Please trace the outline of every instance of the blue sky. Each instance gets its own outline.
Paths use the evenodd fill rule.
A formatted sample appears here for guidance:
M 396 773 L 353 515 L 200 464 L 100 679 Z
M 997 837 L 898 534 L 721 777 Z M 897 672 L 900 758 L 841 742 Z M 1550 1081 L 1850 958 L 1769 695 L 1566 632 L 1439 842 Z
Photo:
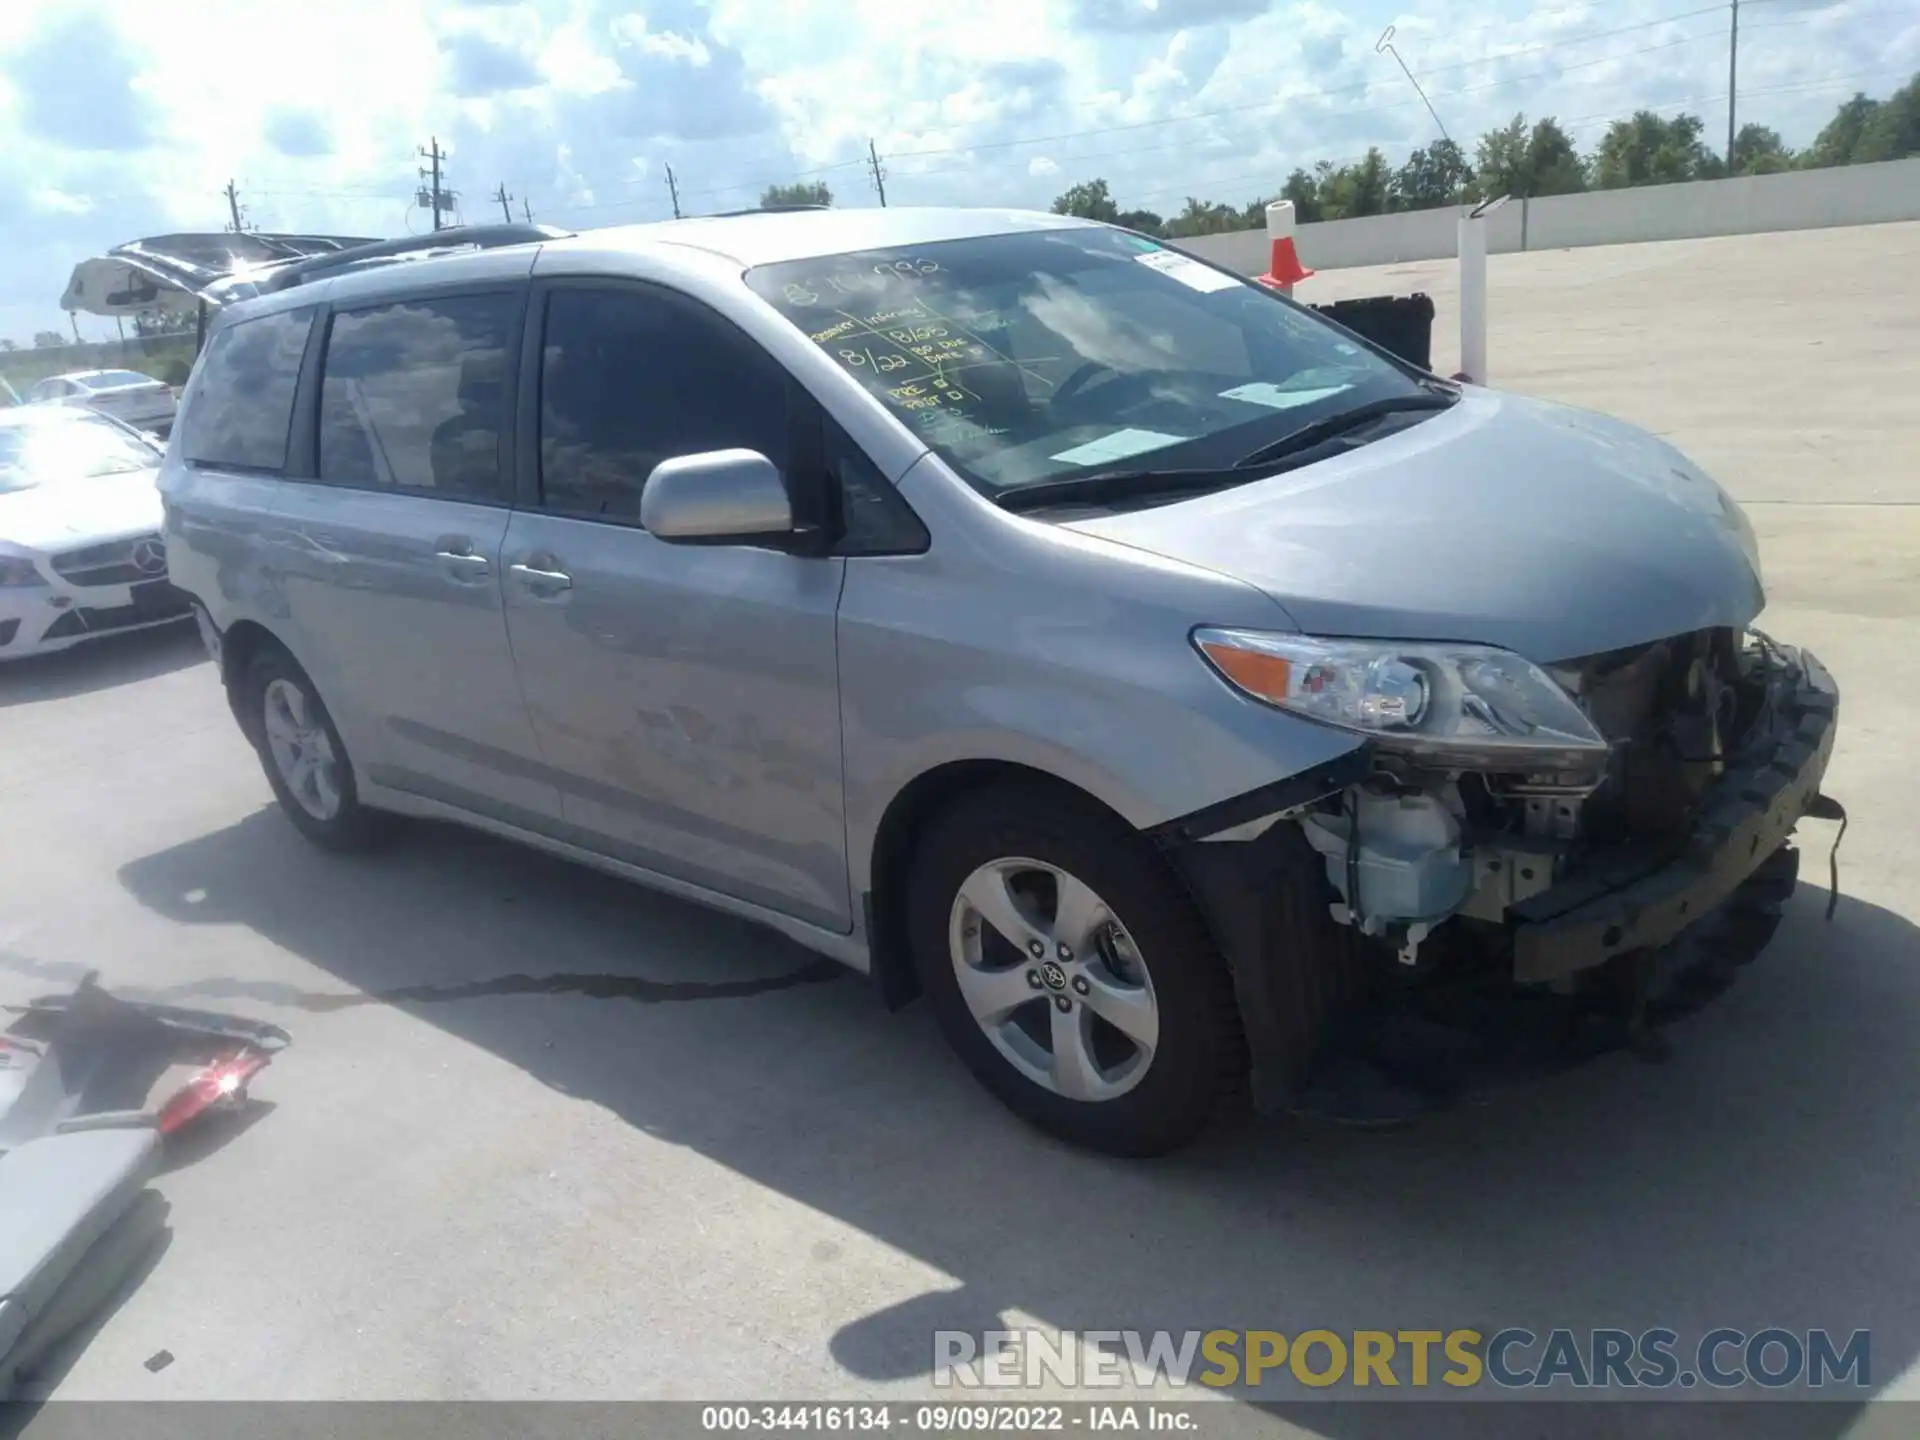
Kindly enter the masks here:
M 224 184 L 236 179 L 251 224 L 388 236 L 427 222 L 412 203 L 419 146 L 438 135 L 467 220 L 499 218 L 488 196 L 501 182 L 540 219 L 579 228 L 667 217 L 666 165 L 672 165 L 689 211 L 746 207 L 770 181 L 823 178 L 843 205 L 877 203 L 862 165 L 869 136 L 883 153 L 890 202 L 1044 205 L 1069 182 L 1104 175 L 1123 204 L 1173 212 L 1186 194 L 1241 202 L 1276 189 L 1292 166 L 1353 158 L 1375 143 L 1397 159 L 1433 134 L 1432 122 L 1392 61 L 1372 48 L 1387 23 L 1455 137 L 1470 138 L 1517 112 L 1558 114 L 1584 145 L 1634 107 L 1697 111 L 1719 144 L 1725 129 L 1727 8 L 1700 0 L 1427 0 L 1408 6 L 1364 0 L 1347 7 L 1269 0 L 496 0 L 6 0 L 0 25 L 0 336 L 67 326 L 56 304 L 73 261 L 126 238 L 225 222 Z M 1883 95 L 1920 67 L 1920 7 L 1906 0 L 1742 0 L 1741 118 L 1765 120 L 1802 144 L 1854 89 Z M 82 334 L 104 337 L 112 322 L 82 316 Z

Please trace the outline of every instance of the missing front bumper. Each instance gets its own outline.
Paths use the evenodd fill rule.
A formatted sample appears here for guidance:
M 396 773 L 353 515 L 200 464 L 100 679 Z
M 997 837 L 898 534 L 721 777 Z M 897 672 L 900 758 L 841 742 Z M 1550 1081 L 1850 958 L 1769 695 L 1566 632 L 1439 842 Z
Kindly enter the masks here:
M 1509 909 L 1506 924 L 1479 932 L 1485 960 L 1433 983 L 1383 985 L 1362 961 L 1362 942 L 1330 922 L 1322 863 L 1296 825 L 1242 822 L 1283 811 L 1351 781 L 1350 774 L 1313 774 L 1155 832 L 1201 910 L 1232 972 L 1251 1063 L 1250 1089 L 1257 1109 L 1303 1111 L 1373 1122 L 1415 1114 L 1476 1087 L 1482 1078 L 1537 1073 L 1621 1044 L 1644 1045 L 1647 1025 L 1686 1008 L 1663 1000 L 1713 988 L 1767 945 L 1797 874 L 1797 855 L 1786 843 L 1798 820 L 1816 808 L 1836 734 L 1838 688 L 1813 656 L 1779 646 L 1775 708 L 1764 739 L 1715 783 L 1690 833 L 1679 842 L 1587 866 Z
M 1838 691 L 1830 675 L 1811 654 L 1782 647 L 1779 664 L 1791 666 L 1768 738 L 1759 750 L 1720 777 L 1688 835 L 1677 847 L 1626 854 L 1593 865 L 1511 908 L 1514 980 L 1544 984 L 1603 964 L 1617 955 L 1664 946 L 1719 905 L 1784 845 L 1800 819 L 1814 807 L 1831 755 L 1837 729 Z

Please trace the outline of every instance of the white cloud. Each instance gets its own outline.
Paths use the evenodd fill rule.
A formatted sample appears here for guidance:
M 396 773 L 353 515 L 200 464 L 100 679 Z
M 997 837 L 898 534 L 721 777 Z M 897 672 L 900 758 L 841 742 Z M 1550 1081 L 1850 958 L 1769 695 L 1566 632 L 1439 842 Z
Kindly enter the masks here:
M 1375 143 L 1396 161 L 1435 126 L 1391 59 L 1372 50 L 1386 23 L 1451 132 L 1467 141 L 1518 112 L 1556 115 L 1588 146 L 1613 118 L 1642 106 L 1700 113 L 1710 137 L 1725 133 L 1726 20 L 1682 0 L 1398 0 L 990 0 L 929 8 L 862 0 L 195 0 L 192 24 L 154 24 L 152 0 L 8 0 L 0 6 L 0 223 L 10 254 L 0 277 L 0 333 L 18 336 L 62 322 L 55 305 L 73 261 L 112 243 L 172 228 L 214 228 L 226 218 L 221 188 L 235 178 L 251 223 L 387 235 L 425 223 L 412 201 L 420 146 L 437 136 L 468 217 L 499 213 L 483 198 L 501 183 L 544 219 L 580 226 L 664 217 L 669 163 L 688 210 L 747 206 L 768 183 L 821 178 L 843 205 L 873 202 L 863 162 L 870 137 L 884 156 L 890 202 L 1045 204 L 1068 183 L 1104 176 L 1121 206 L 1174 210 L 1188 194 L 1240 203 L 1276 189 L 1293 167 L 1354 158 Z M 1920 12 L 1891 0 L 1801 0 L 1742 9 L 1741 113 L 1802 144 L 1855 88 L 1883 95 L 1920 67 Z

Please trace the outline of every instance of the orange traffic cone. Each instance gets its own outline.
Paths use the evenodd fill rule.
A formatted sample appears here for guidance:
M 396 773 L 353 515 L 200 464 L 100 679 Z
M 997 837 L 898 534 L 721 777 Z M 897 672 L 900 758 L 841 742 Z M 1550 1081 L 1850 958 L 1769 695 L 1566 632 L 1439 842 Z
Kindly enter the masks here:
M 1290 296 L 1294 284 L 1312 276 L 1316 272 L 1304 266 L 1297 253 L 1294 236 L 1295 222 L 1295 207 L 1292 201 L 1276 201 L 1266 208 L 1266 226 L 1271 248 L 1269 272 L 1258 277 L 1259 282 Z

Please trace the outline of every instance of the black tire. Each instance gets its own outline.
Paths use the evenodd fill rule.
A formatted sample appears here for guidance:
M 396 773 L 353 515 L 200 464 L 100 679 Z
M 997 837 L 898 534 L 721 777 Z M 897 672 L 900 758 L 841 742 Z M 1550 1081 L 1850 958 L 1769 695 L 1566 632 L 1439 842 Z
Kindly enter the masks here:
M 236 710 L 283 812 L 306 838 L 322 848 L 343 853 L 371 849 L 389 838 L 395 827 L 395 817 L 363 805 L 359 800 L 354 769 L 347 750 L 315 686 L 289 654 L 276 645 L 263 645 L 251 658 L 236 685 Z M 295 797 L 274 758 L 266 734 L 266 699 L 269 686 L 278 681 L 297 687 L 312 719 L 325 731 L 338 767 L 339 808 L 327 818 L 314 815 Z
M 931 824 L 916 847 L 909 883 L 909 936 L 919 978 L 948 1040 L 980 1081 L 1020 1118 L 1066 1141 L 1110 1154 L 1136 1158 L 1163 1154 L 1192 1142 L 1243 1081 L 1247 1055 L 1229 973 L 1187 891 L 1149 841 L 1076 792 L 1035 782 L 1011 782 L 982 791 L 946 810 Z M 1022 1073 L 990 1039 L 963 997 L 948 940 L 958 892 L 976 869 L 1007 857 L 1023 857 L 1055 867 L 1091 886 L 1131 937 L 1147 970 L 1158 1011 L 1158 1039 L 1145 1072 L 1127 1092 L 1098 1102 L 1070 1098 Z

